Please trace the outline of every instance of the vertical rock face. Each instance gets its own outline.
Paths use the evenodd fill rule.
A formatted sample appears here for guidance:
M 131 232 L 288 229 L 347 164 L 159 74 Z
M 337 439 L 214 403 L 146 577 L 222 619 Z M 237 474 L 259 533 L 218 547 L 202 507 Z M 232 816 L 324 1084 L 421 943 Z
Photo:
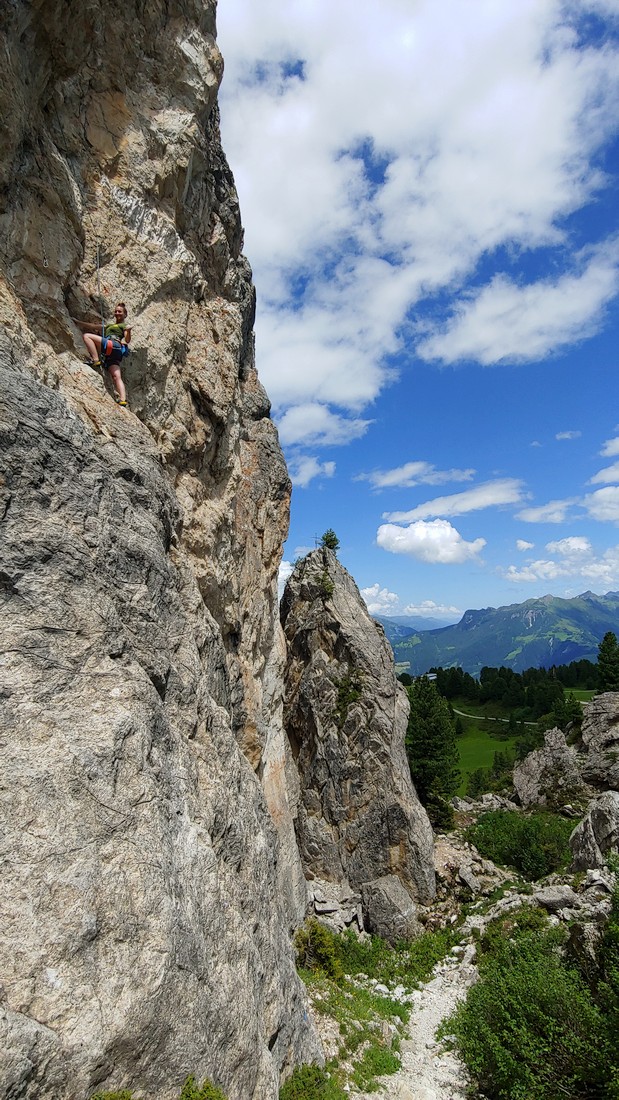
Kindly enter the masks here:
M 304 885 L 287 802 L 281 692 L 284 648 L 277 616 L 276 575 L 287 524 L 289 481 L 252 356 L 253 293 L 234 188 L 219 142 L 216 99 L 222 64 L 215 42 L 214 3 L 207 0 L 96 0 L 71 6 L 62 0 L 12 0 L 2 8 L 3 81 L 0 90 L 0 719 L 3 888 L 0 897 L 0 1097 L 81 1100 L 97 1088 L 129 1088 L 170 1100 L 188 1073 L 216 1080 L 232 1100 L 273 1100 L 286 1067 L 321 1057 L 308 1025 L 286 929 L 304 909 Z M 83 363 L 80 336 L 69 318 L 109 316 L 118 297 L 129 305 L 134 350 L 124 371 L 132 412 L 116 407 L 107 381 Z
M 588 799 L 597 792 L 619 789 L 619 693 L 607 692 L 595 697 L 585 705 L 580 736 L 573 745 L 568 745 L 564 734 L 558 728 L 546 732 L 543 747 L 530 753 L 514 769 L 514 784 L 521 803 L 526 808 L 536 805 L 562 805 L 572 800 Z
M 606 692 L 597 696 L 588 703 L 585 708 L 580 741 L 577 747 L 581 756 L 581 767 L 583 779 L 595 789 L 606 789 L 619 790 L 619 692 Z
M 318 549 L 301 561 L 286 585 L 281 612 L 289 653 L 286 677 L 285 723 L 300 781 L 300 790 L 295 827 L 307 876 L 347 885 L 369 897 L 380 891 L 383 907 L 394 894 L 382 880 L 392 875 L 412 899 L 426 904 L 433 899 L 435 890 L 432 833 L 428 818 L 416 796 L 404 750 L 408 705 L 405 691 L 395 680 L 393 655 L 380 627 L 368 614 L 355 583 L 330 550 Z
M 515 764 L 513 772 L 513 783 L 521 805 L 526 808 L 537 805 L 562 806 L 582 792 L 582 781 L 576 749 L 572 746 L 568 746 L 565 736 L 560 729 L 554 728 L 544 733 L 544 747 L 532 751 L 521 761 Z

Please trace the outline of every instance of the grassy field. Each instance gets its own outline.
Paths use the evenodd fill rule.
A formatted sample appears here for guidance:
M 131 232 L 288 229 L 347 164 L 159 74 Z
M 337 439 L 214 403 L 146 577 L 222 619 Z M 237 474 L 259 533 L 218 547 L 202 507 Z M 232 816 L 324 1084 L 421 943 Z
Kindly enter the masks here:
M 572 694 L 579 702 L 587 702 L 591 700 L 596 693 L 594 690 L 574 689 L 566 689 L 566 694 Z
M 459 796 L 465 793 L 469 774 L 479 768 L 492 768 L 495 752 L 499 751 L 503 752 L 514 749 L 517 737 L 507 738 L 503 736 L 499 739 L 478 726 L 472 721 L 463 719 L 464 733 L 456 742 L 459 756 L 460 768 L 462 778 L 458 791 Z
M 458 791 L 459 795 L 465 795 L 469 775 L 480 768 L 490 769 L 494 762 L 494 753 L 513 751 L 517 741 L 521 735 L 520 731 L 509 736 L 507 729 L 509 713 L 496 702 L 477 706 L 464 699 L 455 699 L 452 704 L 455 712 L 461 711 L 477 717 L 459 716 L 464 733 L 456 741 L 459 758 L 461 781 Z

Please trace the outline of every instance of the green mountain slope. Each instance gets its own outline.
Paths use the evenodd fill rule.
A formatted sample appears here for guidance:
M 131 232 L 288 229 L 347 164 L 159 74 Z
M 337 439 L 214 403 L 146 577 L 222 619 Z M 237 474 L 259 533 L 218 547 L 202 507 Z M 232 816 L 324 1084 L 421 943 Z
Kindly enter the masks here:
M 610 592 L 602 596 L 586 592 L 576 598 L 566 599 L 548 596 L 498 608 L 466 611 L 459 623 L 438 629 L 417 631 L 402 639 L 391 641 L 398 664 L 407 665 L 411 675 L 420 675 L 434 666 L 458 666 L 475 676 L 483 666 L 505 666 L 519 672 L 531 667 L 548 667 L 584 658 L 596 661 L 598 644 L 608 630 L 619 634 L 619 592 Z

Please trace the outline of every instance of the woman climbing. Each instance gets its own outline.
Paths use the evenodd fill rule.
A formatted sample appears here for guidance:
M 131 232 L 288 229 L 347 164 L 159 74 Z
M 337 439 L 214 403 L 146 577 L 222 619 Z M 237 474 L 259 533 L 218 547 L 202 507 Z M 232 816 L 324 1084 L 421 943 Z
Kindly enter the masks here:
M 115 390 L 118 395 L 118 404 L 123 407 L 127 407 L 126 392 L 120 369 L 121 360 L 128 354 L 131 337 L 131 327 L 126 324 L 127 308 L 123 302 L 118 302 L 114 310 L 114 321 L 104 325 L 103 335 L 98 334 L 91 323 L 76 322 L 87 330 L 81 335 L 90 357 L 90 364 L 95 367 L 103 365 L 109 371 Z

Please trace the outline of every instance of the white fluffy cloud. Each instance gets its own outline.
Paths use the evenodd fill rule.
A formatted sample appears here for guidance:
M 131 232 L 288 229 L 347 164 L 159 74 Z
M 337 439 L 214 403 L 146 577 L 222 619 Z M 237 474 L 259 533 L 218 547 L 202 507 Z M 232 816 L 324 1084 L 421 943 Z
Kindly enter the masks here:
M 396 613 L 399 606 L 399 598 L 396 593 L 391 592 L 386 588 L 381 588 L 379 584 L 375 584 L 361 590 L 361 594 L 366 604 L 368 611 L 371 615 L 387 615 Z
M 408 604 L 401 613 L 405 615 L 433 618 L 444 618 L 452 622 L 456 619 L 461 617 L 462 610 L 453 605 L 438 604 L 431 600 L 426 600 L 418 604 Z
M 561 523 L 566 521 L 570 509 L 577 501 L 573 499 L 568 499 L 564 500 L 553 500 L 543 505 L 530 507 L 522 510 L 517 513 L 516 518 L 525 522 L 536 523 Z
M 619 245 L 614 241 L 599 248 L 582 273 L 564 275 L 556 279 L 522 286 L 502 275 L 495 276 L 490 283 L 473 296 L 467 296 L 456 308 L 444 331 L 422 341 L 417 350 L 421 358 L 451 363 L 470 358 L 488 366 L 506 361 L 515 363 L 541 359 L 594 333 L 601 325 L 604 309 L 619 292 Z M 581 433 L 566 432 L 558 434 L 556 439 L 574 439 Z
M 572 536 L 561 540 L 550 542 L 546 545 L 546 550 L 551 554 L 556 554 L 556 558 L 534 560 L 521 568 L 512 565 L 504 573 L 507 580 L 516 583 L 538 583 L 542 581 L 552 582 L 568 578 L 576 580 L 584 587 L 593 585 L 598 590 L 606 591 L 616 587 L 619 583 L 619 545 L 610 548 L 598 555 L 587 537 Z
M 311 481 L 317 477 L 332 478 L 335 472 L 335 463 L 331 461 L 321 463 L 316 457 L 304 455 L 305 456 L 294 457 L 289 460 L 289 468 L 290 476 L 293 486 L 300 488 L 307 488 Z
M 591 518 L 604 522 L 608 522 L 619 523 L 619 486 L 609 486 L 586 496 L 582 502 Z
M 454 481 L 470 481 L 476 472 L 472 469 L 462 469 L 438 470 L 431 464 L 424 461 L 411 461 L 399 467 L 387 471 L 376 470 L 372 472 L 358 475 L 356 480 L 367 481 L 376 489 L 400 487 L 407 488 L 422 484 L 443 484 Z
M 558 441 L 570 441 L 581 437 L 582 434 L 581 431 L 575 430 L 570 430 L 557 433 L 555 437 Z
M 566 558 L 574 559 L 579 558 L 583 555 L 590 555 L 592 552 L 592 546 L 590 541 L 587 537 L 579 536 L 570 536 L 563 539 L 552 541 L 546 544 L 546 549 L 551 553 L 557 553 Z
M 260 373 L 279 415 L 294 405 L 332 405 L 355 422 L 349 438 L 355 438 L 361 414 L 392 377 L 389 357 L 405 348 L 402 328 L 414 309 L 421 355 L 451 362 L 466 355 L 486 364 L 542 356 L 595 330 L 617 288 L 617 243 L 608 240 L 574 255 L 564 219 L 594 199 L 606 182 L 595 164 L 598 152 L 618 127 L 619 56 L 610 38 L 581 49 L 575 21 L 593 11 L 613 15 L 612 0 L 521 0 L 517 3 L 406 0 L 321 0 L 285 5 L 283 0 L 227 0 L 218 10 L 219 40 L 227 63 L 221 98 L 225 146 L 234 170 L 246 226 L 246 245 L 260 290 L 256 331 Z M 553 249 L 547 268 L 559 274 L 532 282 L 515 282 L 500 257 L 538 249 Z M 444 327 L 420 313 L 420 307 L 435 291 L 446 292 L 447 318 Z M 496 261 L 473 291 L 465 285 L 482 258 Z M 294 423 L 280 422 L 299 441 Z
M 281 599 L 287 581 L 293 571 L 293 566 L 291 562 L 283 560 L 280 565 L 278 576 L 278 590 L 279 598 Z
M 316 403 L 311 403 L 296 406 L 288 409 L 278 422 L 278 428 L 280 439 L 283 445 L 302 444 L 308 446 L 345 444 L 363 435 L 371 422 L 359 419 L 348 419 L 334 413 L 326 406 Z
M 436 498 L 407 511 L 387 513 L 383 518 L 395 522 L 406 522 L 436 516 L 455 516 L 490 507 L 520 503 L 523 497 L 522 483 L 516 479 L 506 478 L 484 483 L 474 488 L 457 494 Z
M 388 524 L 381 525 L 377 532 L 377 544 L 382 548 L 392 553 L 409 555 L 426 563 L 459 564 L 478 557 L 486 543 L 482 537 L 470 542 L 465 541 L 460 534 L 447 520 L 436 519 L 430 522 L 418 521 L 404 527 Z
M 590 484 L 606 484 L 619 481 L 619 461 L 601 470 L 590 479 Z
M 516 542 L 516 548 L 521 552 L 525 552 L 529 550 L 534 548 L 534 544 L 522 539 L 518 539 Z
M 613 457 L 619 454 L 619 437 L 615 437 L 605 442 L 600 453 L 603 457 Z

